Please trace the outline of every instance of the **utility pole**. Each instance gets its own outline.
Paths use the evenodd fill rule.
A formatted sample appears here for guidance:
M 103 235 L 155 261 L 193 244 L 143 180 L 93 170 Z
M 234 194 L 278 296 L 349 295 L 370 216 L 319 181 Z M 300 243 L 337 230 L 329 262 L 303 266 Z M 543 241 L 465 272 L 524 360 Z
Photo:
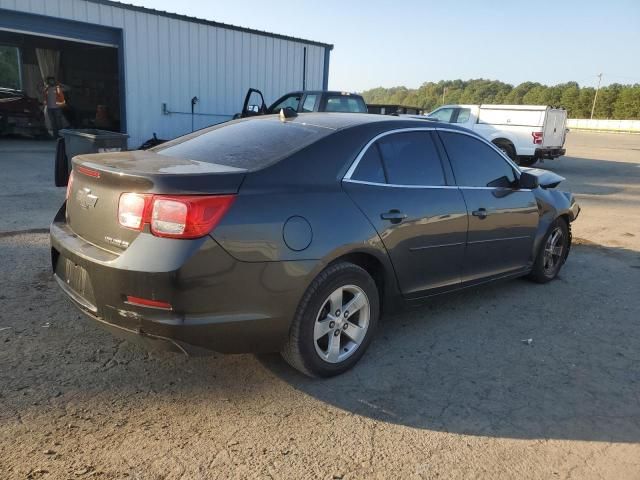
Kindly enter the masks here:
M 443 106 L 445 103 L 445 97 L 447 89 L 447 87 L 444 87 L 443 89 L 442 102 Z
M 600 87 L 603 74 L 601 73 L 596 76 L 599 78 L 597 87 L 595 93 L 592 109 L 590 118 L 593 119 L 594 111 L 595 109 L 598 92 L 598 91 Z

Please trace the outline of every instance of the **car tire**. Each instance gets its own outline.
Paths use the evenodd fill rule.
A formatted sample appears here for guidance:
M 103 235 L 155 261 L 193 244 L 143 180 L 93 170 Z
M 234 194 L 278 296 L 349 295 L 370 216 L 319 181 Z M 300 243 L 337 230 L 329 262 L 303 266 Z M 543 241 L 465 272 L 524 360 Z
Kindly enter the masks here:
M 343 373 L 355 365 L 365 352 L 374 334 L 380 314 L 379 293 L 375 282 L 366 270 L 354 264 L 346 262 L 339 262 L 329 266 L 316 277 L 304 294 L 300 302 L 290 329 L 288 340 L 281 352 L 282 357 L 294 368 L 311 377 L 329 377 Z M 348 305 L 358 309 L 350 312 Z
M 554 279 L 558 274 L 566 260 L 570 246 L 570 231 L 567 222 L 561 218 L 557 218 L 550 226 L 539 248 L 532 270 L 529 275 L 530 279 L 538 283 L 546 283 Z
M 512 161 L 516 162 L 517 158 L 516 151 L 513 145 L 509 143 L 507 143 L 503 141 L 504 142 L 497 143 L 495 144 L 497 148 L 498 148 L 508 156 Z
M 68 161 L 66 153 L 64 138 L 58 138 L 56 142 L 56 151 L 54 171 L 54 180 L 55 186 L 60 187 L 67 186 L 70 174 L 69 169 Z
M 521 166 L 528 167 L 533 165 L 539 160 L 535 157 L 518 157 L 518 161 L 517 163 Z

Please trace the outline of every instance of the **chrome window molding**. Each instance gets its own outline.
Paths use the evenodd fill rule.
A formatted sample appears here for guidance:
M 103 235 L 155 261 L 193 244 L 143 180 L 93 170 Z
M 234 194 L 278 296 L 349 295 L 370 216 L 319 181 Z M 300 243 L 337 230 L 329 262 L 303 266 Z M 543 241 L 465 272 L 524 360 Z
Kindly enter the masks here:
M 392 134 L 401 133 L 420 131 L 432 131 L 437 130 L 433 127 L 414 127 L 410 128 L 396 129 L 380 133 L 370 140 L 360 152 L 344 176 L 342 180 L 351 180 L 351 177 L 356 169 L 361 159 L 371 146 L 374 143 L 379 139 Z
M 420 131 L 445 131 L 469 136 L 487 145 L 502 157 L 515 171 L 518 178 L 521 172 L 517 165 L 501 150 L 492 143 L 474 133 L 456 129 L 437 127 L 414 127 L 410 128 L 406 128 L 390 130 L 377 135 L 368 142 L 359 153 L 343 177 L 343 181 L 347 181 L 354 183 L 382 186 L 386 186 L 396 188 L 453 188 L 493 190 L 506 187 L 484 187 L 468 186 L 450 185 L 440 186 L 418 185 L 403 185 L 371 182 L 356 180 L 351 178 L 361 160 L 373 143 L 382 138 L 389 135 L 400 133 Z M 519 189 L 519 191 L 532 191 L 529 189 Z

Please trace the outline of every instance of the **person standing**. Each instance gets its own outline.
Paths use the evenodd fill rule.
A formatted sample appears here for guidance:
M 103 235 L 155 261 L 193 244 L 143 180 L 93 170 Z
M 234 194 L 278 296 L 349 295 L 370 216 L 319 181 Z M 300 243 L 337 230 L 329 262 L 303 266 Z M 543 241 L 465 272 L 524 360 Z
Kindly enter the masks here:
M 64 117 L 62 109 L 67 106 L 64 94 L 65 87 L 58 83 L 53 76 L 49 76 L 44 90 L 44 101 L 54 138 L 58 138 L 60 129 L 64 128 Z

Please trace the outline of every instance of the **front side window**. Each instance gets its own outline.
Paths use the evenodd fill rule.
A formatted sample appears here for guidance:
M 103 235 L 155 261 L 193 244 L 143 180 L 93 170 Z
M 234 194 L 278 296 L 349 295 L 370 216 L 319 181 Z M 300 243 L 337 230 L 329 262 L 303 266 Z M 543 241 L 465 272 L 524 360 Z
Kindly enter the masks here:
M 429 132 L 419 131 L 417 132 L 407 132 L 394 134 L 383 137 L 377 143 L 381 154 L 388 183 L 399 185 L 440 186 L 446 184 L 444 174 L 438 153 Z
M 429 117 L 441 122 L 450 123 L 451 119 L 454 109 L 452 108 L 441 108 L 429 114 Z
M 516 175 L 513 168 L 501 155 L 488 145 L 478 139 L 468 135 L 450 132 L 439 132 L 451 163 L 457 184 L 462 187 L 496 187 L 513 188 L 516 183 Z
M 301 99 L 301 95 L 297 94 L 293 94 L 286 97 L 282 100 L 270 108 L 272 113 L 279 113 L 283 109 L 290 109 L 297 112 L 300 104 Z

